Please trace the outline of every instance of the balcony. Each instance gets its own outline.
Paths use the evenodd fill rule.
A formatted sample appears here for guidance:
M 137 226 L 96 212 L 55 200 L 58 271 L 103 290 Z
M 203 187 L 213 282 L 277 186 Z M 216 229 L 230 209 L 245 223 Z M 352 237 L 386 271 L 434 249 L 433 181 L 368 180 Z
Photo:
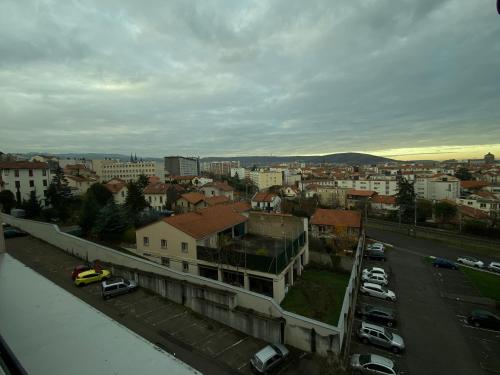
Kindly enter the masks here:
M 260 235 L 248 234 L 238 240 L 224 246 L 220 249 L 201 246 L 197 246 L 197 259 L 219 265 L 228 265 L 239 268 L 274 274 L 278 274 L 282 272 L 291 261 L 301 250 L 305 244 L 306 238 L 304 231 L 292 240 L 282 238 L 278 239 Z

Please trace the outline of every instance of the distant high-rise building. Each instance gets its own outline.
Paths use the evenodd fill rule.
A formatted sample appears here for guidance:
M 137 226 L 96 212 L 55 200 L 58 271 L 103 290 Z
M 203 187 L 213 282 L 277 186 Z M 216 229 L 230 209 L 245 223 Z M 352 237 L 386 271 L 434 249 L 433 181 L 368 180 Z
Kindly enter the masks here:
M 489 152 L 489 153 L 484 156 L 484 163 L 487 164 L 493 164 L 495 161 L 495 156 Z
M 198 176 L 200 171 L 199 158 L 190 158 L 178 156 L 169 156 L 164 158 L 165 164 L 165 171 L 172 176 Z
M 240 168 L 240 162 L 238 161 L 215 161 L 209 163 L 208 169 L 207 171 L 219 176 L 228 175 L 232 174 L 231 173 L 231 169 L 234 168 Z

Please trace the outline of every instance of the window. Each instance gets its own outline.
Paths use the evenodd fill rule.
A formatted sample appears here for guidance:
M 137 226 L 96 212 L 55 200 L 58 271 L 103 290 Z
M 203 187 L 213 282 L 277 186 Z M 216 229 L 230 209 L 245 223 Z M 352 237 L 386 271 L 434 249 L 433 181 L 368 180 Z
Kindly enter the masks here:
M 29 186 L 32 187 L 34 187 L 34 181 L 32 180 L 29 181 Z
M 183 272 L 188 272 L 189 270 L 189 266 L 188 262 L 182 262 L 183 268 Z
M 19 177 L 19 170 L 15 169 L 17 170 L 14 170 L 14 175 L 15 177 Z
M 42 171 L 42 175 L 45 176 L 47 175 L 47 172 L 44 168 Z
M 18 190 L 20 187 L 20 181 L 15 181 L 15 186 Z
M 161 195 L 159 198 L 160 203 L 163 203 L 163 198 Z
M 43 180 L 43 186 L 47 186 L 47 180 Z
M 31 169 L 29 169 L 29 176 L 32 177 L 33 177 L 33 170 Z
M 148 196 L 148 200 L 150 204 L 152 201 L 152 200 L 151 196 Z
M 149 246 L 149 238 L 145 236 L 143 238 L 143 245 L 145 246 Z
M 161 261 L 162 265 L 167 266 L 165 267 L 170 267 L 170 259 L 166 257 L 161 257 Z
M 161 239 L 161 248 L 166 249 L 167 247 L 167 240 L 163 239 Z
M 188 243 L 184 242 L 182 242 L 181 245 L 182 252 L 187 253 L 188 251 Z
M 122 190 L 121 195 L 123 198 L 125 194 L 124 195 L 124 191 L 123 192 Z
M 480 208 L 486 208 L 486 204 L 485 203 L 481 203 L 480 206 Z
M 44 197 L 47 197 L 47 190 L 43 190 L 43 193 Z

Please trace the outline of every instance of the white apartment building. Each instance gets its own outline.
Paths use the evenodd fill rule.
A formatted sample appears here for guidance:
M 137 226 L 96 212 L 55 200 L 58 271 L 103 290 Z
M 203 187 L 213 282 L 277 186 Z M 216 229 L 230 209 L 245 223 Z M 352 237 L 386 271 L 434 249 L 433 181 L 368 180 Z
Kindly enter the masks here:
M 272 186 L 277 185 L 283 185 L 282 172 L 264 171 L 251 171 L 250 174 L 250 178 L 260 191 L 261 190 L 266 189 Z
M 456 201 L 457 204 L 463 205 L 477 209 L 483 211 L 487 213 L 496 212 L 500 212 L 500 200 L 490 200 L 484 199 L 478 198 L 480 199 L 474 199 L 469 197 L 467 198 L 457 198 Z
M 246 178 L 248 177 L 249 179 L 249 174 L 250 172 L 244 168 L 240 167 L 238 168 L 231 168 L 231 172 L 230 173 L 231 177 L 235 177 L 236 173 L 237 174 L 239 179 L 241 180 Z
M 226 175 L 230 175 L 233 168 L 239 169 L 240 167 L 240 162 L 238 161 L 216 161 L 208 163 L 208 168 L 206 169 L 205 170 L 219 176 Z
M 439 200 L 448 199 L 454 201 L 460 196 L 460 180 L 455 177 L 447 175 L 436 175 L 431 177 L 425 176 L 416 178 L 415 187 L 415 191 L 418 198 L 433 200 Z
M 47 205 L 45 199 L 51 179 L 49 167 L 47 163 L 37 162 L 16 161 L 12 162 L 0 162 L 0 190 L 10 190 L 14 195 L 16 199 L 19 203 L 30 198 L 31 191 L 35 191 L 38 198 L 43 205 Z
M 163 179 L 164 175 L 163 167 L 162 163 L 154 161 L 121 162 L 119 161 L 103 160 L 98 167 L 99 171 L 95 170 L 100 177 L 101 181 L 108 181 L 114 178 L 118 178 L 128 182 L 137 180 L 141 174 L 148 177 L 152 176 L 156 176 Z M 96 164 L 93 160 L 93 165 L 97 165 Z
M 337 180 L 334 182 L 334 186 L 342 188 L 360 190 L 368 190 L 377 192 L 377 194 L 382 195 L 393 195 L 397 193 L 398 189 L 398 185 L 395 179 L 371 179 L 369 180 Z

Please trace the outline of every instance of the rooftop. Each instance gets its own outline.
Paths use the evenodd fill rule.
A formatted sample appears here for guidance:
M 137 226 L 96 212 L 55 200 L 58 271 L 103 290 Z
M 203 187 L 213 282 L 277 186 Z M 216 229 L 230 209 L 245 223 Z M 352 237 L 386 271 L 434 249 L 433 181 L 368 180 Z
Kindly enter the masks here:
M 7 162 L 0 162 L 0 169 L 48 169 L 49 167 L 47 163 L 41 162 L 16 161 L 11 161 Z
M 311 225 L 327 225 L 331 226 L 361 228 L 361 214 L 356 211 L 337 210 L 329 209 L 324 209 L 318 208 L 316 210 L 311 218 Z

